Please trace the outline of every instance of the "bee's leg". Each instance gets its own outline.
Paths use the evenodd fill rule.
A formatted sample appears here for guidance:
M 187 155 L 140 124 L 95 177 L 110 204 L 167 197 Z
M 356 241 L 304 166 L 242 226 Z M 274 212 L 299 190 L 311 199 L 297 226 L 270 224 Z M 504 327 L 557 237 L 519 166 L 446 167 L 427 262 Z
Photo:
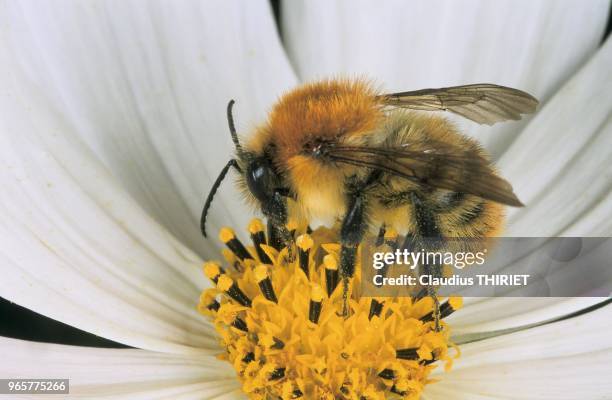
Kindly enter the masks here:
M 418 247 L 418 239 L 416 235 L 412 232 L 407 232 L 404 238 L 404 240 L 400 246 L 400 251 L 402 252 L 406 251 L 409 253 L 413 253 Z M 420 297 L 424 297 L 424 295 L 421 291 L 411 296 L 411 297 L 415 303 Z M 416 265 L 411 265 L 411 270 L 416 269 Z
M 293 259 L 293 252 L 292 247 L 294 242 L 293 237 L 286 226 L 288 218 L 286 199 L 283 195 L 280 190 L 276 190 L 271 198 L 262 205 L 262 209 L 268 220 L 267 226 L 268 228 L 268 240 L 271 246 L 279 250 L 285 245 L 288 249 L 289 262 Z
M 414 209 L 414 215 L 418 234 L 423 242 L 423 247 L 425 251 L 436 251 L 442 247 L 444 239 L 439 229 L 435 215 L 435 211 L 430 208 L 418 195 L 412 193 L 412 201 Z M 434 312 L 435 330 L 440 331 L 440 306 L 436 291 L 433 285 L 428 285 L 426 288 L 428 297 L 429 295 L 434 302 Z M 440 278 L 442 275 L 442 265 L 435 263 L 430 263 L 424 262 L 420 269 L 420 274 L 428 275 L 433 278 Z
M 386 231 L 386 227 L 384 224 L 380 227 L 375 244 L 376 247 L 381 246 L 384 242 L 384 238 Z
M 433 314 L 434 314 L 435 331 L 438 332 L 441 330 L 440 321 L 441 317 L 440 316 L 440 305 L 435 288 L 431 285 L 427 285 L 427 295 L 433 300 L 434 304 Z M 423 269 L 425 270 L 424 274 L 432 276 L 435 276 L 427 266 Z
M 350 195 L 347 212 L 343 219 L 340 234 L 341 245 L 340 262 L 340 274 L 342 279 L 343 289 L 343 316 L 347 318 L 349 313 L 348 306 L 348 299 L 349 281 L 354 276 L 358 246 L 364 236 L 367 226 L 365 216 L 365 200 L 360 191 L 355 191 Z
M 277 250 L 281 250 L 283 246 L 283 241 L 281 238 L 281 234 L 277 228 L 277 224 L 273 223 L 273 218 L 269 217 L 267 219 L 267 224 L 268 244 L 273 247 Z

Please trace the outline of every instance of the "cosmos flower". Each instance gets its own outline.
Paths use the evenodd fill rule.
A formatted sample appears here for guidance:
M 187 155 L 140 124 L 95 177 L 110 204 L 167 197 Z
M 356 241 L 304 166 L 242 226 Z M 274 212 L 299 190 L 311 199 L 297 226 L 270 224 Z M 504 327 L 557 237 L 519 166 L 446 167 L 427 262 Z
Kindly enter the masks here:
M 607 1 L 482 2 L 389 2 L 374 6 L 367 3 L 283 2 L 280 16 L 284 45 L 279 39 L 270 7 L 263 1 L 225 2 L 100 1 L 84 2 L 4 2 L 0 4 L 0 174 L 2 193 L 0 296 L 59 321 L 135 348 L 131 349 L 91 349 L 0 338 L 0 377 L 70 377 L 73 398 L 186 399 L 245 398 L 232 367 L 214 357 L 221 352 L 215 330 L 195 309 L 202 290 L 209 285 L 201 270 L 204 259 L 218 258 L 221 242 L 202 240 L 197 223 L 205 192 L 232 150 L 223 112 L 228 99 L 235 98 L 237 122 L 242 131 L 261 120 L 276 97 L 301 81 L 338 74 L 367 74 L 389 89 L 402 90 L 486 81 L 524 89 L 539 98 L 543 106 L 532 119 L 485 128 L 461 121 L 463 129 L 481 140 L 496 158 L 498 166 L 527 207 L 509 212 L 508 236 L 608 236 L 612 233 L 611 166 L 612 43 L 601 41 L 609 5 Z M 440 381 L 425 387 L 424 399 L 597 399 L 612 394 L 611 306 L 596 307 L 604 299 L 583 297 L 562 299 L 466 299 L 464 307 L 446 320 L 462 352 L 449 373 L 437 368 L 430 376 Z M 211 231 L 227 225 L 242 228 L 251 215 L 229 184 L 215 203 Z

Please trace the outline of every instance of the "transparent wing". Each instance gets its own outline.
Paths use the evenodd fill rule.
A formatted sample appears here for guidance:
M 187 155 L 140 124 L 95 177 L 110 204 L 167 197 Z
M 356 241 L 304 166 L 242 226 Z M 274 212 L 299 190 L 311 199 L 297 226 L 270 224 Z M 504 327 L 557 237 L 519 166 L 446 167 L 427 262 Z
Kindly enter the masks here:
M 428 140 L 427 142 L 410 143 L 400 147 L 371 147 L 349 146 L 335 146 L 325 149 L 324 156 L 333 161 L 345 164 L 376 169 L 392 175 L 413 181 L 426 186 L 471 194 L 500 203 L 518 207 L 523 206 L 513 191 L 512 186 L 505 180 L 497 175 L 488 160 L 475 151 L 467 151 L 461 154 L 456 154 L 456 148 L 445 143 Z
M 520 90 L 492 84 L 474 84 L 436 89 L 427 89 L 382 95 L 378 98 L 386 105 L 417 110 L 434 111 L 449 111 L 481 124 L 491 125 L 497 122 L 521 119 L 522 114 L 529 114 L 535 111 L 539 101 L 529 94 Z

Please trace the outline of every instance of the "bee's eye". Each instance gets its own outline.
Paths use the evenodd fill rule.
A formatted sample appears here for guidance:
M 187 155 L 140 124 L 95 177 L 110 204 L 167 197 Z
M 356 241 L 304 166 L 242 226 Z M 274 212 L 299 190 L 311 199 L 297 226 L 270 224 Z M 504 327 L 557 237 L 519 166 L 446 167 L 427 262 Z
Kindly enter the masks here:
M 260 159 L 256 159 L 248 165 L 246 172 L 246 179 L 247 185 L 251 193 L 259 200 L 263 202 L 267 200 L 272 196 L 275 186 L 276 180 L 276 176 L 272 168 L 265 160 Z

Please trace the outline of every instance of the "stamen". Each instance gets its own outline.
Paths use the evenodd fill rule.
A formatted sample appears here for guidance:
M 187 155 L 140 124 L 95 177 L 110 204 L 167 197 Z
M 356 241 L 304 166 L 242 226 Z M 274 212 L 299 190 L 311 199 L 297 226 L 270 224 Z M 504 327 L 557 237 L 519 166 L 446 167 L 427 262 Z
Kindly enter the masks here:
M 408 393 L 405 391 L 401 391 L 403 390 L 398 389 L 397 385 L 393 385 L 390 390 L 392 393 L 397 394 L 401 396 L 404 396 Z
M 244 246 L 235 235 L 234 231 L 229 228 L 222 228 L 219 235 L 220 240 L 241 260 L 243 261 L 246 259 L 251 259 L 253 258 Z
M 279 350 L 284 348 L 285 344 L 284 342 L 276 337 L 273 337 L 274 344 L 271 346 L 270 347 L 270 348 Z
M 296 220 L 292 218 L 291 218 L 286 225 L 287 228 L 292 238 L 295 237 L 295 234 L 298 227 L 298 224 Z
M 256 280 L 263 295 L 266 299 L 271 301 L 277 304 L 278 301 L 273 288 L 271 280 L 268 275 L 268 267 L 264 264 L 257 266 L 254 270 L 254 275 Z
M 383 308 L 384 302 L 379 302 L 375 299 L 372 299 L 368 318 L 370 320 L 375 316 L 380 316 L 381 313 Z
M 232 266 L 235 271 L 242 272 L 244 271 L 244 266 L 243 266 L 241 261 L 231 250 L 227 248 L 223 248 L 221 251 L 224 258 L 228 263 L 228 264 Z
M 213 262 L 206 262 L 204 265 L 204 272 L 207 277 L 214 283 L 217 284 L 218 280 L 218 279 L 221 275 L 225 273 L 225 272 L 217 263 Z
M 201 293 L 200 300 L 198 307 L 199 310 L 206 315 L 215 315 L 218 311 L 221 305 L 217 300 L 216 297 L 217 294 L 215 289 L 209 289 Z
M 416 360 L 419 358 L 418 353 L 419 348 L 405 348 L 407 349 L 402 349 L 396 350 L 396 358 L 404 360 Z
M 251 301 L 231 278 L 226 275 L 221 275 L 218 279 L 217 286 L 219 289 L 225 292 L 233 299 L 243 306 L 247 307 L 251 307 Z
M 255 360 L 255 354 L 252 352 L 248 352 L 245 356 L 241 361 L 248 364 L 249 363 Z
M 215 311 L 215 312 L 219 310 L 220 306 L 220 304 L 217 300 L 213 300 L 208 306 L 207 304 L 207 309 L 211 311 Z
M 275 349 L 279 350 L 284 348 L 285 344 L 282 340 L 275 336 L 268 334 L 263 334 L 258 337 L 258 343 L 264 347 L 264 348 Z
M 285 368 L 276 368 L 270 375 L 269 380 L 277 380 L 282 379 L 285 375 Z
M 314 244 L 312 239 L 309 234 L 304 234 L 297 237 L 296 244 L 298 248 L 298 254 L 299 266 L 304 272 L 307 278 L 309 278 L 309 258 L 310 250 Z
M 378 375 L 380 377 L 384 379 L 391 380 L 395 378 L 395 374 L 393 370 L 387 368 L 387 369 L 382 370 Z
M 313 284 L 311 291 L 311 298 L 309 306 L 309 319 L 312 323 L 317 324 L 321 313 L 322 306 L 322 302 L 324 295 L 322 288 L 318 284 Z
M 237 316 L 231 325 L 240 330 L 248 333 L 248 328 L 246 322 L 242 319 L 238 317 Z
M 223 356 L 236 370 L 244 392 L 249 399 L 351 399 L 368 400 L 400 397 L 418 399 L 425 385 L 431 382 L 432 363 L 446 362 L 445 368 L 449 369 L 454 355 L 448 324 L 443 322 L 437 331 L 429 321 L 433 316 L 435 301 L 427 299 L 437 295 L 425 291 L 419 295 L 423 300 L 391 297 L 379 298 L 362 297 L 359 286 L 363 277 L 359 270 L 353 271 L 347 261 L 356 256 L 357 245 L 344 253 L 334 230 L 318 229 L 307 235 L 302 235 L 293 242 L 283 244 L 292 246 L 295 258 L 278 257 L 276 251 L 265 247 L 271 237 L 264 235 L 262 222 L 254 219 L 248 227 L 255 248 L 244 249 L 253 256 L 241 258 L 240 246 L 233 231 L 224 230 L 220 236 L 228 246 L 222 250 L 228 267 L 223 268 L 218 262 L 207 262 L 203 267 L 205 275 L 217 285 L 204 290 L 199 300 L 197 310 L 211 320 L 221 339 L 225 352 Z M 450 297 L 440 308 L 441 315 L 446 316 L 461 307 L 461 298 Z M 258 248 L 264 249 L 271 263 L 263 264 Z M 307 281 L 297 267 L 308 274 Z M 383 234 L 383 246 L 389 245 Z M 318 254 L 326 254 L 320 263 Z M 279 252 L 286 253 L 288 248 L 280 248 Z M 344 285 L 342 292 L 336 287 Z M 415 321 L 420 315 L 422 322 Z
M 323 258 L 323 262 L 325 267 L 325 274 L 326 288 L 328 296 L 331 296 L 338 284 L 339 279 L 338 266 L 337 262 L 334 256 L 329 254 Z
M 443 303 L 440 307 L 440 319 L 446 318 L 454 312 L 462 307 L 463 301 L 461 297 L 451 297 L 447 302 Z M 435 316 L 433 311 L 432 311 L 420 318 L 421 322 L 430 322 L 434 320 Z
M 264 230 L 264 226 L 261 220 L 257 218 L 253 218 L 249 224 L 248 229 L 258 257 L 261 262 L 265 264 L 272 264 L 272 261 L 261 247 L 262 244 L 265 245 L 267 244 L 265 235 Z

